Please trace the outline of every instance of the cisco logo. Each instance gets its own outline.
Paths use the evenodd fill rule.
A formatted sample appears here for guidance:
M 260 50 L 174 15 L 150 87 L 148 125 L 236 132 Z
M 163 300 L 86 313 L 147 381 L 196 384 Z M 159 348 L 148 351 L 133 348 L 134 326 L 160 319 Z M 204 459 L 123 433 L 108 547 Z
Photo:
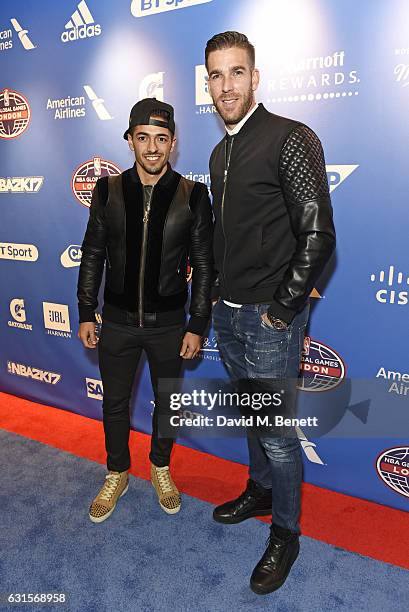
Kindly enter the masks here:
M 388 271 L 381 270 L 378 275 L 372 273 L 370 277 L 371 282 L 379 283 L 384 286 L 378 289 L 375 295 L 377 301 L 383 304 L 391 304 L 404 305 L 408 304 L 408 299 L 409 277 L 404 275 L 402 272 L 396 272 L 394 266 L 390 266 Z

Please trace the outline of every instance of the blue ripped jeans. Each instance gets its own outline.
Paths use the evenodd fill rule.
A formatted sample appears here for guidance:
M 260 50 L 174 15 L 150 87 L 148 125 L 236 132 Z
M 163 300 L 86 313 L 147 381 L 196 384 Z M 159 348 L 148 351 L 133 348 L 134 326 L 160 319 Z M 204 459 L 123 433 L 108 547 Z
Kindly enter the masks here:
M 266 325 L 261 318 L 268 308 L 268 304 L 248 304 L 238 308 L 230 307 L 220 299 L 213 309 L 213 324 L 221 356 L 230 376 L 233 381 L 255 381 L 260 389 L 268 392 L 271 388 L 271 381 L 285 380 L 292 389 L 294 404 L 296 397 L 296 382 L 299 372 L 301 353 L 309 312 L 309 304 L 296 316 L 287 330 L 276 330 Z M 300 498 L 302 477 L 301 446 L 294 431 L 292 436 L 281 437 L 265 434 L 247 436 L 249 452 L 249 477 L 265 488 L 272 488 L 272 522 L 286 529 L 299 533 Z M 288 406 L 287 415 L 295 412 Z

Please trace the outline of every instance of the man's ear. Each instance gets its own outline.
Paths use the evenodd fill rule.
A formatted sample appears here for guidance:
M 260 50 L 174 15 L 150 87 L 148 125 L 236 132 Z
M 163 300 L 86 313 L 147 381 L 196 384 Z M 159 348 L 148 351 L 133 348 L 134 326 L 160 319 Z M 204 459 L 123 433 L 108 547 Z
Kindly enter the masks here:
M 128 132 L 127 136 L 129 148 L 133 151 L 134 151 L 134 147 L 131 135 Z
M 256 67 L 252 72 L 252 90 L 255 91 L 256 91 L 259 85 L 260 79 L 260 74 L 258 69 Z
M 170 152 L 173 152 L 174 149 L 176 144 L 177 139 L 174 137 L 172 140 L 172 142 Z

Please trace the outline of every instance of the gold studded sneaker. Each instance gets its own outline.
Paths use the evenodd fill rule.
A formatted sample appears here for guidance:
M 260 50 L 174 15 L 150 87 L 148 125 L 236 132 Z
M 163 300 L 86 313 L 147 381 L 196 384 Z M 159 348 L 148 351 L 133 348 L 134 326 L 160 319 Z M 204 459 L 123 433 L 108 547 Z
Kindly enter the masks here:
M 118 499 L 128 491 L 128 471 L 122 472 L 109 471 L 109 472 L 105 477 L 105 482 L 98 494 L 91 504 L 89 511 L 89 517 L 92 522 L 99 523 L 109 518 L 116 506 Z
M 179 492 L 171 477 L 168 466 L 162 467 L 157 467 L 153 464 L 151 464 L 151 481 L 156 491 L 161 508 L 168 514 L 174 514 L 180 511 L 181 505 L 181 500 Z

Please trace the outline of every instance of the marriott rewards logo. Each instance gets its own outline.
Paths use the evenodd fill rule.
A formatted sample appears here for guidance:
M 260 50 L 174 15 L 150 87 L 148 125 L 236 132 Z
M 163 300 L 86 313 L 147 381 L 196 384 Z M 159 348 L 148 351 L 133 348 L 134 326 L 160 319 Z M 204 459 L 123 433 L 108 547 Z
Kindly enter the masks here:
M 135 17 L 142 17 L 178 9 L 186 8 L 197 5 L 212 2 L 212 0 L 132 0 L 131 5 L 131 14 Z

